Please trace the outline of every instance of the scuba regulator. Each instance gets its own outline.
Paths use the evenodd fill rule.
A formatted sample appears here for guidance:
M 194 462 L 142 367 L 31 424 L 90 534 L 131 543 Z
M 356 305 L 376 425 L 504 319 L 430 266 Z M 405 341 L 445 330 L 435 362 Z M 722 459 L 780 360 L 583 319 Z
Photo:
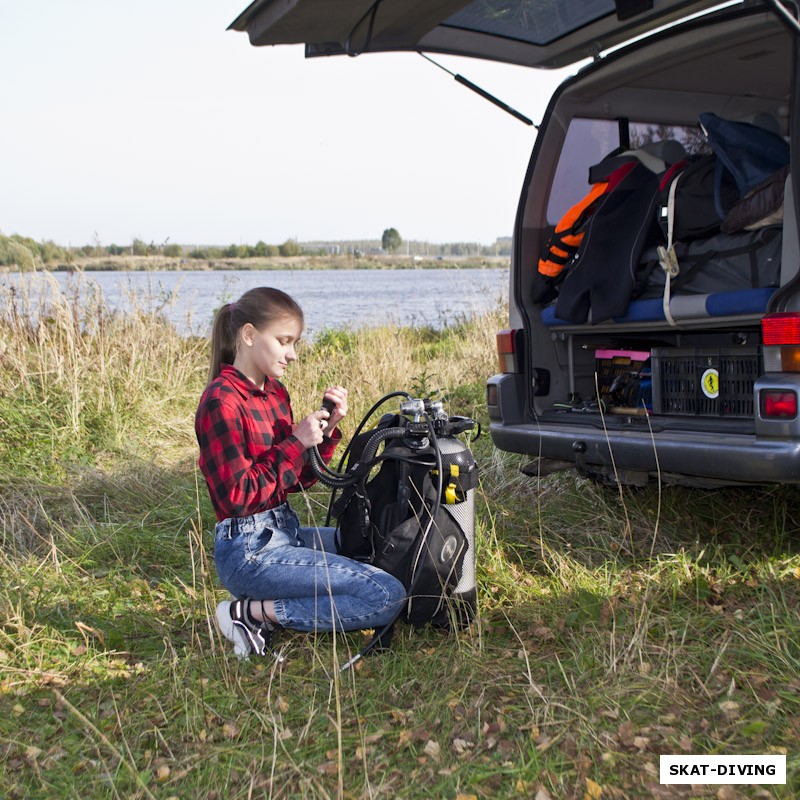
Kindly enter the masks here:
M 404 584 L 408 597 L 399 615 L 414 626 L 461 627 L 474 620 L 476 604 L 474 494 L 478 479 L 477 464 L 468 447 L 457 436 L 474 431 L 471 441 L 480 436 L 480 424 L 468 417 L 447 415 L 440 401 L 415 398 L 405 392 L 393 392 L 383 397 L 366 413 L 334 471 L 324 464 L 316 448 L 310 449 L 310 462 L 321 483 L 332 489 L 326 524 L 336 519 L 338 553 L 376 566 L 394 575 Z M 398 413 L 384 414 L 373 428 L 363 430 L 381 405 L 394 397 L 403 397 Z M 379 644 L 387 645 L 394 622 L 386 626 L 345 668 Z

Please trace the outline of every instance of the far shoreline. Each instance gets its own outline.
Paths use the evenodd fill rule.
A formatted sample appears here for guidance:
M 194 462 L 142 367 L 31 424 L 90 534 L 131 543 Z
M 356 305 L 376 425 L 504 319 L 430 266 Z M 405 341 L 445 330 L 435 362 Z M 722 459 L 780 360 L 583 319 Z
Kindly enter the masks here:
M 312 255 L 236 258 L 199 259 L 180 257 L 126 255 L 76 258 L 69 263 L 58 263 L 36 266 L 37 271 L 55 272 L 130 271 L 212 271 L 235 270 L 248 271 L 305 270 L 380 269 L 473 269 L 510 267 L 510 256 L 454 256 L 434 257 L 399 255 L 380 255 L 358 256 L 351 254 L 336 255 Z M 0 272 L 18 272 L 14 267 L 0 267 Z

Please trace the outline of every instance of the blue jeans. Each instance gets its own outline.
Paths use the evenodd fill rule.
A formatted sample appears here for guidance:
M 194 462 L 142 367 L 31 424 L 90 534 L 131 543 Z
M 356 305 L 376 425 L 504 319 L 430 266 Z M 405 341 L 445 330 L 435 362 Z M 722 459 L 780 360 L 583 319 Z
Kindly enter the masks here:
M 379 568 L 336 554 L 333 528 L 300 528 L 296 513 L 285 503 L 275 508 L 247 517 L 225 519 L 216 525 L 214 559 L 222 584 L 235 596 L 274 601 L 276 617 L 282 626 L 303 631 L 341 631 L 383 627 L 398 614 L 407 595 L 400 580 Z

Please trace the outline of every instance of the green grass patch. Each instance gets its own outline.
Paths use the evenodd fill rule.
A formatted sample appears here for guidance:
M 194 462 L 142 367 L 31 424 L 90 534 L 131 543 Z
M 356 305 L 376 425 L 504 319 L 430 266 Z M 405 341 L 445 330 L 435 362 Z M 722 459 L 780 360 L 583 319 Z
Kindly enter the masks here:
M 196 463 L 192 415 L 205 379 L 205 343 L 173 337 L 147 315 L 134 325 L 108 319 L 105 334 L 87 332 L 80 323 L 37 334 L 19 321 L 4 321 L 0 367 L 0 451 L 5 461 L 0 486 L 0 796 L 11 798 L 461 798 L 794 798 L 800 793 L 800 511 L 797 487 L 706 491 L 652 487 L 619 493 L 564 473 L 537 481 L 519 473 L 523 459 L 495 451 L 486 435 L 473 444 L 481 472 L 476 509 L 480 617 L 469 629 L 452 633 L 399 626 L 390 651 L 369 657 L 344 674 L 337 669 L 367 641 L 361 632 L 341 636 L 282 633 L 287 662 L 236 661 L 209 619 L 223 593 L 215 576 L 211 552 L 214 517 Z M 298 413 L 314 409 L 325 379 L 350 386 L 353 410 L 348 433 L 376 398 L 393 389 L 437 391 L 452 413 L 476 415 L 485 427 L 482 378 L 493 370 L 491 339 L 499 318 L 489 317 L 437 335 L 402 330 L 329 332 L 307 347 L 288 379 Z M 735 794 L 718 793 L 718 787 L 660 787 L 659 754 L 732 754 L 787 753 L 789 781 L 785 787 L 735 787 Z M 320 489 L 293 501 L 300 515 L 321 523 L 328 495 Z

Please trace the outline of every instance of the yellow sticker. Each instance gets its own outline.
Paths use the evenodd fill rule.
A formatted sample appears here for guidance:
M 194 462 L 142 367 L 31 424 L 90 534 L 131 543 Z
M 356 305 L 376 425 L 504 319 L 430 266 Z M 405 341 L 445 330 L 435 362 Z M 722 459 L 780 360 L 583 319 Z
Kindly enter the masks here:
M 719 395 L 719 375 L 717 370 L 713 368 L 708 368 L 703 374 L 701 380 L 701 387 L 704 395 L 711 399 L 717 398 Z

